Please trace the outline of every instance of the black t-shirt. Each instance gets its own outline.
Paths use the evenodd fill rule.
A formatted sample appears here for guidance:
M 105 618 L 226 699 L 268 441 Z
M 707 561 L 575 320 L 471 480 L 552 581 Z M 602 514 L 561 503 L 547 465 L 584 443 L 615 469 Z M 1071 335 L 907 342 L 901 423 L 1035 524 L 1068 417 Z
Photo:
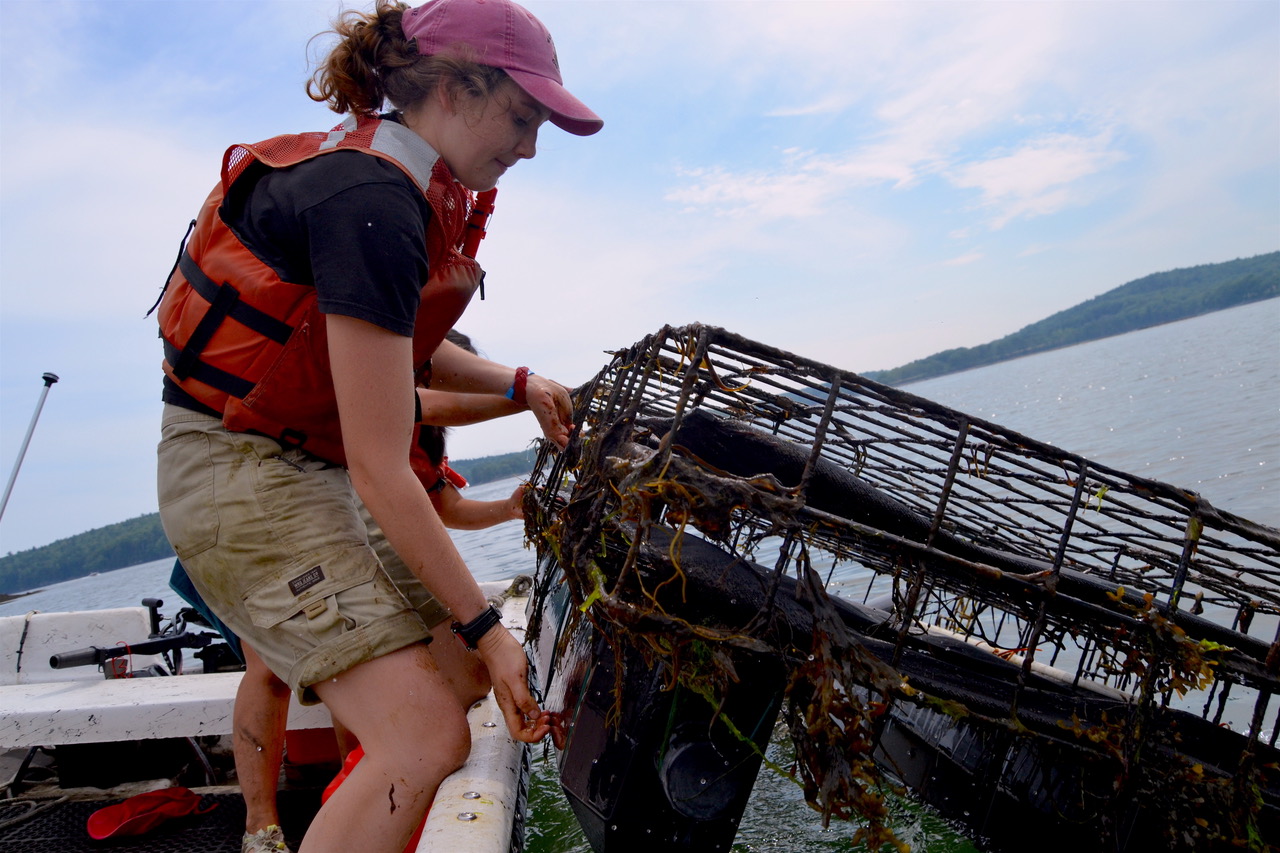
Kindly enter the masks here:
M 258 258 L 268 265 L 286 282 L 315 286 L 320 311 L 362 319 L 400 335 L 412 336 L 422 286 L 429 275 L 425 236 L 431 210 L 415 183 L 397 166 L 381 158 L 355 150 L 337 150 L 280 170 L 254 162 L 233 185 L 221 209 L 223 220 Z M 207 410 L 165 377 L 164 400 L 201 411 Z
M 222 218 L 252 252 L 289 282 L 316 286 L 320 311 L 359 318 L 401 335 L 412 336 L 420 291 L 429 271 L 424 232 L 431 211 L 421 192 L 404 172 L 384 159 L 357 151 L 339 150 L 278 171 L 256 164 L 234 184 L 222 207 Z

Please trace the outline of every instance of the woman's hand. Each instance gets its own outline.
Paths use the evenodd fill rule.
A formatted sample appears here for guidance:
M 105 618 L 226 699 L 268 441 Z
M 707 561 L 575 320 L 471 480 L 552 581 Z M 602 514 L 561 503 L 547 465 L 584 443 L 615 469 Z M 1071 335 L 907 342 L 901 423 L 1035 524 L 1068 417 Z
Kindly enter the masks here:
M 530 374 L 526 382 L 525 397 L 527 405 L 538 421 L 545 437 L 562 450 L 566 447 L 574 425 L 571 420 L 572 406 L 568 389 L 556 382 L 536 374 Z
M 520 483 L 503 505 L 504 513 L 503 520 L 523 520 L 524 516 L 523 507 L 523 501 L 526 491 L 530 486 L 526 483 Z
M 495 697 L 502 711 L 510 733 L 515 740 L 535 744 L 551 732 L 550 716 L 541 711 L 528 688 L 527 660 L 523 649 L 510 632 L 500 624 L 484 634 L 478 642 L 476 651 L 488 669 Z

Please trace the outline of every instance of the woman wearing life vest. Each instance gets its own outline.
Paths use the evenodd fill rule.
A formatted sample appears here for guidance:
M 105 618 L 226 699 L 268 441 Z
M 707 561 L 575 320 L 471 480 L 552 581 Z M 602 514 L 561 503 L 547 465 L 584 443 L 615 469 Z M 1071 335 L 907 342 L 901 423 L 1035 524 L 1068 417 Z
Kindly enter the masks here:
M 232 146 L 167 285 L 158 313 L 165 350 L 165 409 L 159 453 L 159 502 L 166 533 L 202 597 L 305 702 L 321 701 L 360 739 L 366 757 L 314 818 L 301 851 L 401 851 L 443 778 L 465 760 L 469 747 L 465 710 L 449 682 L 450 654 L 483 664 L 513 737 L 532 743 L 548 733 L 547 719 L 529 693 L 524 652 L 490 608 L 447 535 L 409 461 L 414 422 L 423 408 L 416 387 L 429 377 L 432 388 L 508 397 L 532 410 L 547 438 L 564 447 L 572 426 L 565 388 L 527 370 L 502 367 L 442 341 L 482 278 L 479 266 L 459 253 L 471 192 L 488 190 L 515 162 L 535 156 L 538 131 L 545 120 L 579 136 L 596 132 L 603 122 L 563 87 L 551 36 L 533 16 L 510 0 L 436 0 L 412 9 L 380 0 L 372 13 L 345 12 L 334 27 L 339 39 L 313 77 L 308 93 L 348 117 L 339 128 Z M 392 580 L 401 565 L 435 600 L 411 603 Z M 441 619 L 459 638 L 427 645 Z

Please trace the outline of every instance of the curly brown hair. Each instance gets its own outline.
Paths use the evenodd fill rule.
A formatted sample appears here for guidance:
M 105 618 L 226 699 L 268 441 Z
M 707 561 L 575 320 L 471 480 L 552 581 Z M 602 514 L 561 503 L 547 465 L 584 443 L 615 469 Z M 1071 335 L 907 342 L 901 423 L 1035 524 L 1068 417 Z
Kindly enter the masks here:
M 405 109 L 429 96 L 443 84 L 453 99 L 461 96 L 486 97 L 492 94 L 507 76 L 506 71 L 479 63 L 468 57 L 470 50 L 461 45 L 451 50 L 449 55 L 421 56 L 415 41 L 404 38 L 401 18 L 408 5 L 392 0 L 378 0 L 372 12 L 346 10 L 334 21 L 331 31 L 340 39 L 319 65 L 306 86 L 307 95 L 316 102 L 327 102 L 334 112 L 368 115 L 380 112 L 388 101 L 396 109 Z

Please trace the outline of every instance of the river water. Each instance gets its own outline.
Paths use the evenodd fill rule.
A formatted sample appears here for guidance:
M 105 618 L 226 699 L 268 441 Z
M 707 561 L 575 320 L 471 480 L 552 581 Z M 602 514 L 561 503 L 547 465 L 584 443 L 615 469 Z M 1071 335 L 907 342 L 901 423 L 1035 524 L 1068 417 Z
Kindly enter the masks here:
M 909 391 L 1118 469 L 1196 490 L 1217 507 L 1272 526 L 1280 526 L 1280 298 L 1180 322 L 913 384 Z M 822 850 L 849 851 L 850 825 L 834 823 L 825 831 L 795 786 L 765 769 L 757 783 L 733 849 L 739 853 L 806 853 Z M 166 583 L 173 561 L 163 560 L 60 584 L 0 605 L 0 617 L 38 610 L 94 609 L 132 605 L 148 595 L 176 602 Z M 560 792 L 550 763 L 538 753 L 532 782 L 527 849 L 532 853 L 590 853 Z M 510 523 L 487 531 L 454 531 L 454 539 L 479 581 L 532 572 L 534 555 L 523 547 L 521 524 Z M 897 829 L 914 850 L 929 853 L 969 853 L 976 848 L 930 813 L 906 801 L 893 803 Z M 471 487 L 467 496 L 483 500 L 509 496 L 514 479 Z M 773 757 L 785 763 L 784 746 L 777 745 Z

